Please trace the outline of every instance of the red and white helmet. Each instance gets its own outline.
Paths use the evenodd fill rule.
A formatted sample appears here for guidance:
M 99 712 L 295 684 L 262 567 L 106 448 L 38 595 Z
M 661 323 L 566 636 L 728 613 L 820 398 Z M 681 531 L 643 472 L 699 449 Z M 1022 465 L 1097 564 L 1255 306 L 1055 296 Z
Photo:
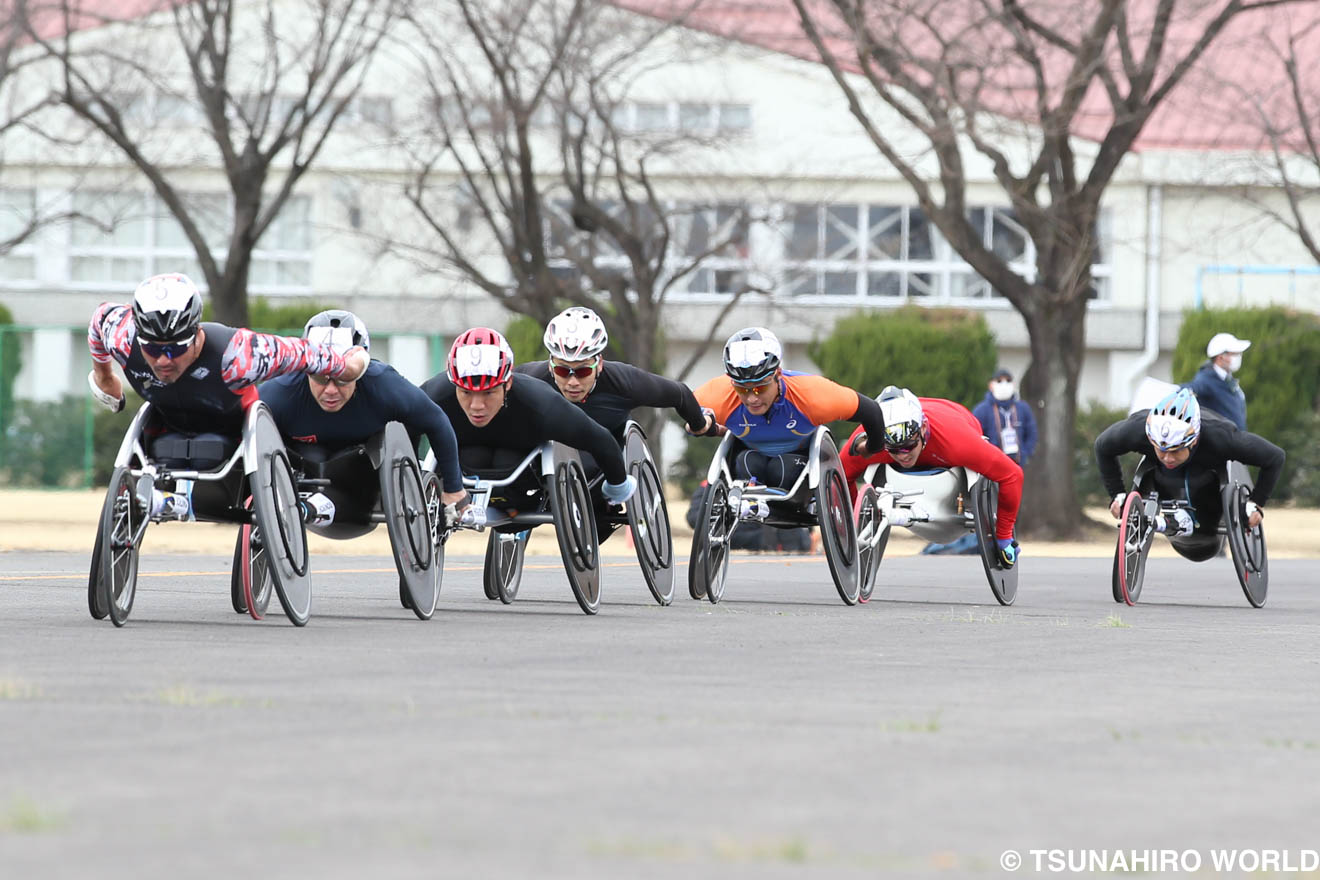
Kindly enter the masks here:
M 603 321 L 593 310 L 583 307 L 570 307 L 553 318 L 546 327 L 543 339 L 544 345 L 552 357 L 567 361 L 578 361 L 596 357 L 604 351 L 608 343 L 608 335 Z
M 514 357 L 511 347 L 503 335 L 490 328 L 476 327 L 465 331 L 456 338 L 449 352 L 447 362 L 447 376 L 455 386 L 471 391 L 487 391 L 510 379 L 514 365 Z

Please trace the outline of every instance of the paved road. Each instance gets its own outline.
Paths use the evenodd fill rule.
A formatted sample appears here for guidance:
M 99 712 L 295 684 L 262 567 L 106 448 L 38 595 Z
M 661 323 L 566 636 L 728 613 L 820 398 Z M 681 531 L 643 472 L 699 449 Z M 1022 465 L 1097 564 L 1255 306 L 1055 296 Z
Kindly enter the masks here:
M 1028 559 L 1016 608 L 995 607 L 974 557 L 886 559 L 876 600 L 864 607 L 841 606 L 821 560 L 737 559 L 721 606 L 679 599 L 671 609 L 653 606 L 634 566 L 619 559 L 608 569 L 604 609 L 596 619 L 580 614 L 552 557 L 532 560 L 517 604 L 505 608 L 481 595 L 476 559 L 452 559 L 439 613 L 425 624 L 398 608 L 389 558 L 334 557 L 319 568 L 313 622 L 297 631 L 277 614 L 259 624 L 229 611 L 227 558 L 163 556 L 146 559 L 133 620 L 122 631 L 87 617 L 83 556 L 5 553 L 0 558 L 0 870 L 2 877 L 285 877 L 599 877 L 1002 876 L 999 854 L 1009 848 L 1199 849 L 1223 846 L 1320 849 L 1320 706 L 1320 560 L 1277 561 L 1267 608 L 1247 608 L 1226 559 L 1201 565 L 1153 558 L 1141 607 L 1113 605 L 1106 560 Z

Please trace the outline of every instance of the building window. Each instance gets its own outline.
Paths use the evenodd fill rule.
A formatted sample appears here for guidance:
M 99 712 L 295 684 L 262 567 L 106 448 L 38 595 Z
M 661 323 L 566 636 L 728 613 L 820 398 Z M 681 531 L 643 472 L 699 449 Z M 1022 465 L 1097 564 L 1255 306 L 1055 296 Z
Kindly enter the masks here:
M 0 277 L 8 281 L 34 281 L 36 277 L 36 247 L 31 241 L 36 216 L 35 193 L 33 189 L 0 189 Z
M 750 104 L 702 102 L 622 102 L 614 108 L 612 120 L 617 130 L 636 133 L 678 133 L 705 136 L 719 135 L 726 136 L 746 133 L 752 129 L 752 110 Z
M 69 277 L 74 286 L 124 288 L 152 275 L 167 272 L 183 272 L 204 288 L 205 281 L 193 247 L 176 218 L 153 196 L 141 193 L 117 193 L 82 190 L 74 194 L 75 221 L 70 226 Z M 294 293 L 310 290 L 312 251 L 309 199 L 292 196 L 253 250 L 248 289 L 254 293 Z M 232 225 L 231 198 L 225 194 L 184 194 L 190 214 L 215 259 L 222 263 L 227 256 L 228 239 Z

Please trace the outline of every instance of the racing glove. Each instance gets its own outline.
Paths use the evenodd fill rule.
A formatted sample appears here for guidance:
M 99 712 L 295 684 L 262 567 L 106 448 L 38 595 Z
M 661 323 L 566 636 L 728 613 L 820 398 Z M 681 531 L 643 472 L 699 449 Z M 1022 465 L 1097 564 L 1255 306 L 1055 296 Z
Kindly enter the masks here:
M 602 487 L 602 493 L 607 501 L 616 505 L 625 503 L 633 494 L 637 487 L 637 482 L 635 477 L 628 475 L 622 483 L 616 483 L 605 482 Z
M 999 551 L 999 557 L 1001 566 L 1006 569 L 1012 568 L 1018 560 L 1021 552 L 1020 547 L 1016 539 L 996 539 L 996 543 Z
M 120 412 L 125 408 L 126 400 L 124 396 L 116 398 L 105 392 L 98 386 L 95 380 L 95 372 L 91 371 L 88 375 L 88 383 L 93 396 L 98 403 L 111 412 L 116 413 Z

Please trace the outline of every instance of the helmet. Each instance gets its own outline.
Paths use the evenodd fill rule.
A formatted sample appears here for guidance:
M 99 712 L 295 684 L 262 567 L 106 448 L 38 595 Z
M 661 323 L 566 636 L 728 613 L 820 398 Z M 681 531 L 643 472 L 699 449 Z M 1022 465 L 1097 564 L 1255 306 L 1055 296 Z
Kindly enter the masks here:
M 603 322 L 593 310 L 583 307 L 570 307 L 551 319 L 544 333 L 543 342 L 550 355 L 561 360 L 576 361 L 596 357 L 604 351 L 608 343 L 608 335 Z
M 465 331 L 456 338 L 449 352 L 447 362 L 447 377 L 456 386 L 471 391 L 484 391 L 492 389 L 510 378 L 514 364 L 513 352 L 508 342 L 500 333 L 489 328 L 477 327 Z
M 1160 400 L 1148 413 L 1145 428 L 1148 439 L 1158 451 L 1169 452 L 1191 446 L 1198 440 L 1201 426 L 1200 406 L 1194 393 L 1188 388 L 1180 388 Z
M 369 350 L 370 338 L 364 322 L 353 313 L 345 310 L 327 310 L 314 315 L 306 324 L 303 333 L 303 338 L 315 344 L 328 344 L 342 355 L 355 345 Z
M 723 355 L 725 372 L 736 383 L 754 382 L 770 377 L 781 365 L 782 347 L 775 334 L 765 328 L 751 327 L 737 331 L 726 342 Z
M 876 399 L 881 408 L 885 427 L 884 446 L 888 449 L 898 449 L 909 448 L 914 445 L 917 439 L 925 439 L 927 434 L 927 423 L 922 406 L 919 400 L 911 391 L 892 386 L 885 387 Z
M 141 283 L 135 291 L 132 309 L 138 338 L 151 342 L 166 343 L 180 342 L 196 334 L 202 312 L 201 296 L 196 286 L 187 276 L 179 273 L 155 275 Z

